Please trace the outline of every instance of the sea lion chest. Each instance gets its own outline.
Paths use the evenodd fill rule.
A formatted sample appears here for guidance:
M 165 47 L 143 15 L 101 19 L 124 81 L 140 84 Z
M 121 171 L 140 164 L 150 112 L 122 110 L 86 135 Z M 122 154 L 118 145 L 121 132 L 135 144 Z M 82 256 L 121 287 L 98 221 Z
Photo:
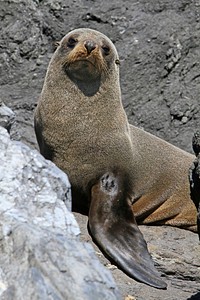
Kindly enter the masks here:
M 87 185 L 89 181 L 98 177 L 105 172 L 116 168 L 125 170 L 124 161 L 127 161 L 128 170 L 131 163 L 132 151 L 132 147 L 129 132 L 129 128 L 126 116 L 120 104 L 112 104 L 112 110 L 110 104 L 100 97 L 101 91 L 93 97 L 83 97 L 76 89 L 70 94 L 69 92 L 63 93 L 62 98 L 52 94 L 50 98 L 46 94 L 44 100 L 38 108 L 43 127 L 43 137 L 46 143 L 53 151 L 53 160 L 55 164 L 68 174 L 72 185 L 79 186 L 83 186 Z M 72 95 L 76 95 L 76 98 L 71 99 Z M 46 99 L 51 99 L 51 101 L 46 101 Z

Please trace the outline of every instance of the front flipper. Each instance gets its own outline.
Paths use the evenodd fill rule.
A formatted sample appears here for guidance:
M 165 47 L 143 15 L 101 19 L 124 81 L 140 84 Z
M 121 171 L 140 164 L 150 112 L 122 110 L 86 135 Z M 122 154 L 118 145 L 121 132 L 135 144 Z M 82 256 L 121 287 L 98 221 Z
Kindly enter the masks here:
M 166 289 L 167 286 L 165 282 L 160 279 L 160 275 L 155 268 L 151 257 L 147 249 L 147 245 L 136 223 L 129 198 L 124 184 L 118 175 L 116 176 L 111 173 L 107 173 L 92 187 L 91 194 L 91 202 L 89 214 L 89 228 L 92 236 L 95 241 L 107 256 L 112 259 L 118 267 L 131 277 L 139 281 L 160 289 Z

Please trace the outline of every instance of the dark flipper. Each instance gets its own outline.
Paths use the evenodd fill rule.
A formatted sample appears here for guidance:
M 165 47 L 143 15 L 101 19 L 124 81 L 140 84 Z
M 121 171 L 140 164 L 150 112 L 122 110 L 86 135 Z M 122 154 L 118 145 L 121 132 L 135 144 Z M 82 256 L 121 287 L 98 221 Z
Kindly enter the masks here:
M 114 176 L 111 172 L 103 175 L 97 184 L 92 187 L 91 196 L 91 204 L 89 214 L 89 228 L 92 236 L 96 242 L 102 249 L 115 263 L 121 269 L 129 276 L 139 281 L 160 289 L 166 289 L 167 286 L 165 282 L 160 279 L 160 275 L 155 268 L 151 257 L 147 249 L 147 245 L 139 229 L 135 220 L 128 194 L 124 189 L 124 185 L 119 176 Z

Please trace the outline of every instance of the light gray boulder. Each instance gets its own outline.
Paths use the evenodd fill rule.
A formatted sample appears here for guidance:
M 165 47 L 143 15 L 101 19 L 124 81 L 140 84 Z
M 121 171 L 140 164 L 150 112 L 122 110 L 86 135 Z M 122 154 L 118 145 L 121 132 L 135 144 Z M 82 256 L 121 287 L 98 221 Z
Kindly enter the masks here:
M 1 99 L 0 100 L 0 126 L 1 126 L 7 129 L 8 132 L 10 132 L 11 127 L 14 122 L 15 118 L 15 115 L 13 111 L 3 103 Z
M 5 129 L 0 126 L 0 248 L 0 299 L 30 300 L 39 299 L 56 299 L 85 300 L 120 299 L 119 293 L 111 274 L 99 262 L 91 245 L 87 243 L 80 242 L 79 236 L 80 230 L 71 211 L 71 198 L 70 185 L 66 174 L 62 172 L 51 162 L 44 159 L 36 150 L 32 150 L 21 142 L 11 141 L 9 135 Z

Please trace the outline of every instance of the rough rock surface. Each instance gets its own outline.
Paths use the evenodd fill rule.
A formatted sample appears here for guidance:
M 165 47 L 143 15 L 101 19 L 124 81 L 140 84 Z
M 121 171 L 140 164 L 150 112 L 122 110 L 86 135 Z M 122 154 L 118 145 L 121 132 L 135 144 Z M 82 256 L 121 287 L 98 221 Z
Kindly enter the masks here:
M 71 208 L 70 187 L 67 176 L 52 163 L 44 159 L 36 150 L 32 150 L 20 142 L 11 141 L 9 136 L 5 129 L 0 126 L 0 213 L 1 217 L 0 224 L 0 299 L 12 300 L 47 299 L 63 300 L 70 299 L 100 299 L 120 299 L 118 291 L 110 272 L 101 265 L 90 244 L 80 242 L 79 235 L 80 231 L 72 213 L 67 210 Z
M 110 37 L 117 47 L 121 61 L 121 81 L 123 102 L 130 122 L 143 128 L 188 151 L 192 152 L 191 142 L 193 134 L 200 126 L 199 92 L 200 88 L 200 0 L 132 0 L 99 1 L 88 0 L 0 0 L 0 24 L 1 28 L 0 43 L 0 96 L 3 102 L 15 111 L 16 117 L 16 122 L 11 131 L 12 137 L 24 141 L 33 147 L 37 148 L 33 127 L 33 111 L 42 87 L 44 77 L 48 63 L 54 49 L 54 42 L 60 40 L 69 30 L 79 27 L 88 27 L 99 30 Z M 169 283 L 168 291 L 159 291 L 133 281 L 119 270 L 111 267 L 101 254 L 101 259 L 111 270 L 122 293 L 127 299 L 148 300 L 178 300 L 195 300 L 200 299 L 200 286 L 199 279 L 200 265 L 198 259 L 200 251 L 198 243 L 198 236 L 189 232 L 168 227 L 144 227 L 145 235 L 151 246 L 151 240 L 156 243 L 156 247 L 149 247 L 154 257 L 158 257 L 159 264 Z M 81 227 L 83 240 L 90 240 L 86 229 L 87 217 L 76 214 L 77 219 Z M 186 256 L 182 259 L 183 250 Z M 191 276 L 190 267 L 193 271 Z
M 69 30 L 79 27 L 90 27 L 101 31 L 110 37 L 117 47 L 121 61 L 121 78 L 123 102 L 130 122 L 143 128 L 191 152 L 191 135 L 200 125 L 199 93 L 200 87 L 200 5 L 199 0 L 163 0 L 136 0 L 132 1 L 126 0 L 107 1 L 81 0 L 0 0 L 0 26 L 1 30 L 0 43 L 0 74 L 1 98 L 16 114 L 17 121 L 16 126 L 17 130 L 13 131 L 15 138 L 22 139 L 30 144 L 35 145 L 35 139 L 32 128 L 32 117 L 34 107 L 42 87 L 44 77 L 48 63 L 54 49 L 54 43 L 62 38 Z
M 4 127 L 9 133 L 11 129 L 11 127 L 13 124 L 15 120 L 15 115 L 13 111 L 9 108 L 0 100 L 0 126 Z
M 103 255 L 95 245 L 96 252 L 99 256 L 100 260 L 107 268 L 111 270 L 115 280 L 122 293 L 122 299 L 129 300 L 200 300 L 200 245 L 198 242 L 198 235 L 194 233 L 184 230 L 167 226 L 140 226 L 140 228 L 148 245 L 149 250 L 155 263 L 156 267 L 161 273 L 168 285 L 167 290 L 158 290 L 132 280 L 121 271 L 111 264 Z M 91 238 L 88 234 L 86 226 L 87 224 L 87 217 L 80 215 L 76 213 L 75 215 L 80 225 L 81 233 L 81 237 L 83 241 L 91 242 Z

